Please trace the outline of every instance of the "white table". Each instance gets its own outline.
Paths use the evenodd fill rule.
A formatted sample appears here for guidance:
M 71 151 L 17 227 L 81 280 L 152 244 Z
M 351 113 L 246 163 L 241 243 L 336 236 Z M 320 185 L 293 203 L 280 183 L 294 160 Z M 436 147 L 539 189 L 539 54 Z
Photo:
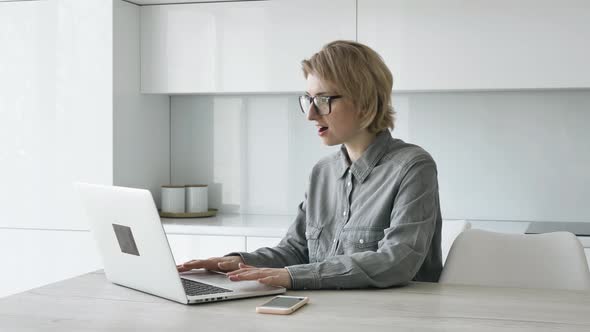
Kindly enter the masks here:
M 413 283 L 402 288 L 356 290 L 289 291 L 288 294 L 310 296 L 310 303 L 290 316 L 280 316 L 256 314 L 255 307 L 270 297 L 256 298 L 187 306 L 111 284 L 100 270 L 74 278 L 0 299 L 0 331 L 160 331 L 167 330 L 190 331 L 350 331 L 461 331 L 590 331 L 590 292 L 458 286 L 423 283 Z

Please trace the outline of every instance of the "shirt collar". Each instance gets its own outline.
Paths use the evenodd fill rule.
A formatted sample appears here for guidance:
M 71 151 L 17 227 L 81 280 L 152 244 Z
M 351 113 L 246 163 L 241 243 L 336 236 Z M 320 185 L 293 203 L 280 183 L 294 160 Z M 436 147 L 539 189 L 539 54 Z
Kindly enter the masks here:
M 393 141 L 392 137 L 389 130 L 385 130 L 378 133 L 374 141 L 369 146 L 367 149 L 358 160 L 351 164 L 345 145 L 341 145 L 338 164 L 339 169 L 338 173 L 340 179 L 343 177 L 349 169 L 358 181 L 362 183 L 370 173 L 375 166 L 381 159 L 385 155 L 387 148 Z

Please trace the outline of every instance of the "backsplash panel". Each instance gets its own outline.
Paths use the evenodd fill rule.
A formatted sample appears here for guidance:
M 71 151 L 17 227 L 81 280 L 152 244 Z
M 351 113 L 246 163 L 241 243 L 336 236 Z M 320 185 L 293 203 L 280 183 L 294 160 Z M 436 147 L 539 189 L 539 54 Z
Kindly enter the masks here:
M 445 219 L 582 221 L 590 221 L 590 204 L 584 204 L 590 193 L 590 90 L 556 90 L 550 91 L 434 92 L 406 93 L 393 94 L 397 120 L 393 136 L 422 146 L 432 154 L 438 165 L 442 212 Z M 210 205 L 226 212 L 261 214 L 293 215 L 302 200 L 312 166 L 323 156 L 336 151 L 338 147 L 324 147 L 312 123 L 300 113 L 296 95 L 219 95 L 215 96 L 171 96 L 171 164 L 173 184 L 205 183 L 210 185 Z
M 209 185 L 210 206 L 218 208 L 227 213 L 270 214 L 287 215 L 296 213 L 297 206 L 303 198 L 309 172 L 317 160 L 337 147 L 323 147 L 312 126 L 298 110 L 297 97 L 288 95 L 271 95 L 267 96 L 173 96 L 171 100 L 171 128 L 172 184 L 204 183 Z
M 494 220 L 583 221 L 590 221 L 590 166 L 590 90 L 571 91 L 523 91 L 428 93 L 401 95 L 397 99 L 406 99 L 409 116 L 410 140 L 430 151 L 438 163 L 441 200 L 444 218 L 460 218 Z

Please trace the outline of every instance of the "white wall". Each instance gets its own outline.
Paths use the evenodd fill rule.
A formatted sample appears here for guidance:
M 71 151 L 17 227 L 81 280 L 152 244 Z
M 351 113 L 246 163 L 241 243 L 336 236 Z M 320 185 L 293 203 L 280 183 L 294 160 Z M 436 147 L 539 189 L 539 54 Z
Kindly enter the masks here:
M 398 119 L 393 135 L 426 148 L 438 163 L 442 212 L 444 219 L 548 221 L 590 221 L 590 205 L 583 203 L 590 195 L 590 175 L 587 171 L 590 165 L 590 133 L 587 129 L 590 122 L 590 90 L 549 90 L 545 91 L 510 91 L 393 94 Z M 206 183 L 210 185 L 210 204 L 227 212 L 274 214 L 293 214 L 302 198 L 311 168 L 318 158 L 337 149 L 323 146 L 313 127 L 300 112 L 295 95 L 238 95 L 234 96 L 172 96 L 172 180 L 173 184 Z
M 170 182 L 170 122 L 169 97 L 160 95 L 140 95 L 140 36 L 139 6 L 119 0 L 115 0 L 113 16 L 113 129 L 113 173 L 115 185 L 149 189 L 152 193 L 158 206 L 160 202 L 160 186 Z
M 0 220 L 0 261 L 2 265 L 0 297 L 98 269 L 101 265 L 89 233 L 87 222 L 71 182 L 78 181 L 113 184 L 113 156 L 112 15 L 112 2 L 101 0 L 49 0 L 45 1 L 0 2 L 0 131 L 0 209 L 2 213 Z
M 3 212 L 0 227 L 55 229 L 88 229 L 71 183 L 78 180 L 107 184 L 112 182 L 112 5 L 103 1 L 48 0 L 42 1 L 0 3 L 0 97 L 0 197 L 0 207 Z
M 0 259 L 4 266 L 0 297 L 100 268 L 101 264 L 83 212 L 70 184 L 75 181 L 122 185 L 150 189 L 159 203 L 159 186 L 170 182 L 169 121 L 169 96 L 147 96 L 139 94 L 139 7 L 122 1 L 102 1 L 49 0 L 45 1 L 0 3 L 0 37 L 3 47 L 0 53 L 0 119 L 0 202 L 4 216 L 0 221 L 0 242 L 3 248 Z

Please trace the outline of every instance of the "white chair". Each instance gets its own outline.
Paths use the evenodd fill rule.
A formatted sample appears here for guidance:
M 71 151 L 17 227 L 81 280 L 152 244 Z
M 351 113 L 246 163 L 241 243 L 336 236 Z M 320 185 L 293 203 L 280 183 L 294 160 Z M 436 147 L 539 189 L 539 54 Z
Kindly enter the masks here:
M 442 226 L 441 239 L 442 254 L 443 264 L 444 265 L 450 249 L 454 241 L 460 233 L 467 230 L 471 228 L 471 223 L 465 220 L 443 220 Z
M 583 248 L 578 239 L 572 233 L 562 232 L 539 234 L 515 234 L 497 233 L 473 229 L 466 231 L 459 235 L 452 246 L 440 278 L 439 283 L 528 288 L 564 289 L 577 290 L 590 290 L 590 275 Z

